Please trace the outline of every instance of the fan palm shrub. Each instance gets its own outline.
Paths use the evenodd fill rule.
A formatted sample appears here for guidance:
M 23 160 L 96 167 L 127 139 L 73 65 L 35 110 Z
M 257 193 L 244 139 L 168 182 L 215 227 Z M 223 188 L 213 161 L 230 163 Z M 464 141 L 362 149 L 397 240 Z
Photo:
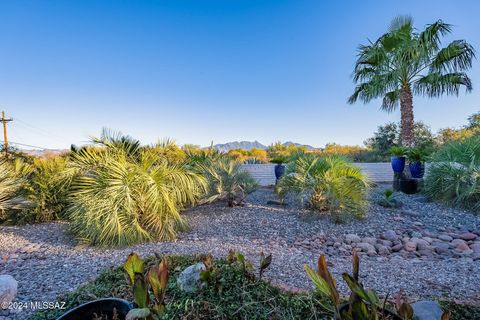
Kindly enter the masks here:
M 367 103 L 376 98 L 383 98 L 381 108 L 388 112 L 395 111 L 400 105 L 401 121 L 401 143 L 405 146 L 411 147 L 415 144 L 414 129 L 413 95 L 420 95 L 428 97 L 439 97 L 444 94 L 451 95 L 458 95 L 461 88 L 471 91 L 472 85 L 471 80 L 465 72 L 471 68 L 475 53 L 474 48 L 464 40 L 454 40 L 445 47 L 441 48 L 441 38 L 451 33 L 451 25 L 447 24 L 440 20 L 426 26 L 425 30 L 417 31 L 413 26 L 413 20 L 409 17 L 397 17 L 392 21 L 390 30 L 374 42 L 359 46 L 359 52 L 353 75 L 353 79 L 357 85 L 348 102 L 353 103 L 359 100 Z
M 17 175 L 15 170 L 11 163 L 5 161 L 1 161 L 0 164 L 0 221 L 5 220 L 10 211 L 10 210 L 22 208 L 25 203 L 23 199 L 19 195 L 20 189 L 24 181 L 21 176 Z
M 209 183 L 209 191 L 203 202 L 212 202 L 218 200 L 226 200 L 229 207 L 241 204 L 249 193 L 254 191 L 257 186 L 256 182 L 250 174 L 250 173 L 241 168 L 242 163 L 237 160 L 227 156 L 223 156 L 205 162 L 199 165 L 199 169 L 206 178 Z
M 86 148 L 76 153 L 72 153 L 71 166 L 77 173 L 78 177 L 74 180 L 71 202 L 68 212 L 71 221 L 71 230 L 82 242 L 95 245 L 114 246 L 123 246 L 153 240 L 174 239 L 177 231 L 187 226 L 180 213 L 182 209 L 195 203 L 206 190 L 206 183 L 204 178 L 181 164 L 173 163 L 153 150 L 142 148 L 137 140 L 122 135 L 103 132 L 101 139 L 94 139 L 98 147 Z
M 473 210 L 480 213 L 480 136 L 475 136 L 468 138 L 448 143 L 431 156 L 428 171 L 425 180 L 424 191 L 428 198 L 438 200 L 448 204 Z
M 342 220 L 345 215 L 353 215 L 359 217 L 363 217 L 367 205 L 367 201 L 366 197 L 369 184 L 366 177 L 359 168 L 348 162 L 343 157 L 333 156 L 320 157 L 313 155 L 305 155 L 288 164 L 285 176 L 281 178 L 277 186 L 277 191 L 282 199 L 288 194 L 292 193 L 298 196 L 303 202 L 306 201 L 307 206 L 316 211 L 330 214 L 338 221 Z
M 35 158 L 31 164 L 26 163 L 22 161 L 17 161 L 16 168 L 18 174 L 25 177 L 25 182 L 22 188 L 22 194 L 27 204 L 21 212 L 18 212 L 10 218 L 17 223 L 36 223 L 52 221 L 63 218 L 64 211 L 68 204 L 68 197 L 71 183 L 73 176 L 72 171 L 67 169 L 67 162 L 64 156 L 56 156 L 47 158 Z

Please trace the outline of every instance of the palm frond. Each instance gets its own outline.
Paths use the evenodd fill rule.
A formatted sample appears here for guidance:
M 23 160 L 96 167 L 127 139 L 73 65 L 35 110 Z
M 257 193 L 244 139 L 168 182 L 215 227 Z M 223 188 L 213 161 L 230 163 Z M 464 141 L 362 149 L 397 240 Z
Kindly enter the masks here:
M 464 40 L 455 40 L 446 47 L 438 51 L 436 55 L 433 59 L 430 66 L 430 72 L 458 72 L 466 70 L 472 67 L 472 62 L 475 57 L 475 51 L 473 47 L 468 43 Z
M 443 94 L 452 95 L 458 95 L 462 87 L 465 87 L 466 92 L 470 92 L 472 89 L 472 83 L 470 79 L 466 73 L 459 72 L 443 74 L 436 72 L 434 73 L 429 73 L 428 75 L 422 76 L 417 79 L 414 84 L 413 89 L 415 93 L 430 97 L 438 97 Z

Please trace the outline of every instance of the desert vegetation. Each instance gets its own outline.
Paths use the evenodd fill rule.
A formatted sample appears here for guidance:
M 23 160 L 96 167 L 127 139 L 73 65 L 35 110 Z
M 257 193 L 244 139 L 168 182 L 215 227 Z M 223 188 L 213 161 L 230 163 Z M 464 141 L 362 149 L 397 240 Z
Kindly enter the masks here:
M 342 158 L 335 156 L 320 157 L 313 155 L 305 155 L 299 157 L 288 165 L 286 175 L 280 179 L 277 187 L 277 191 L 282 199 L 288 194 L 292 193 L 298 196 L 300 200 L 306 202 L 307 206 L 312 210 L 332 215 L 336 220 L 341 221 L 348 214 L 360 217 L 364 215 L 367 204 L 366 198 L 368 186 L 368 181 L 366 177 L 359 168 L 355 167 Z

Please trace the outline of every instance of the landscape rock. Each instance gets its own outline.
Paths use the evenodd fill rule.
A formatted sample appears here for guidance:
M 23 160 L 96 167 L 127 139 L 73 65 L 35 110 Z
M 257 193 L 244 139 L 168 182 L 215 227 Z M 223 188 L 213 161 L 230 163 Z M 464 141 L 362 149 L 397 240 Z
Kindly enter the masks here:
M 464 233 L 459 236 L 460 239 L 468 241 L 471 240 L 475 240 L 477 237 L 477 235 L 473 233 L 467 232 L 468 233 Z
M 436 252 L 440 254 L 448 252 L 448 251 L 450 247 L 448 243 L 442 242 L 433 242 L 432 245 Z
M 473 252 L 473 250 L 471 250 L 469 246 L 465 243 L 459 243 L 456 245 L 456 249 L 460 251 L 464 252 L 468 250 L 472 251 Z
M 361 239 L 358 235 L 354 234 L 347 234 L 345 237 L 345 241 L 348 245 L 349 244 L 353 242 L 357 243 L 361 241 Z
M 375 250 L 374 246 L 368 243 L 363 242 L 359 242 L 356 247 L 360 249 L 364 252 L 370 252 L 370 253 L 375 251 Z
M 404 246 L 404 249 L 409 252 L 416 251 L 417 247 L 417 244 L 413 241 L 407 241 Z
M 453 240 L 453 237 L 452 237 L 448 235 L 442 234 L 437 237 L 437 238 L 443 241 L 447 241 L 449 242 Z
M 196 292 L 200 287 L 202 283 L 200 277 L 200 272 L 206 269 L 204 264 L 200 262 L 200 263 L 195 264 L 188 267 L 180 273 L 177 279 L 177 284 L 181 290 L 190 293 Z
M 384 232 L 383 233 L 383 238 L 387 240 L 393 241 L 398 239 L 398 237 L 395 231 L 393 230 L 388 230 Z
M 413 320 L 441 320 L 443 312 L 438 302 L 432 301 L 419 301 L 411 305 L 413 309 L 414 313 Z
M 400 252 L 398 251 L 402 250 L 403 246 L 402 244 L 398 244 L 396 245 L 395 245 L 392 247 L 392 251 L 395 252 Z
M 475 253 L 480 253 L 480 243 L 473 243 L 475 244 L 471 244 L 470 247 Z
M 15 297 L 17 293 L 18 285 L 17 281 L 10 275 L 0 275 L 0 306 L 8 305 L 11 301 L 12 302 Z

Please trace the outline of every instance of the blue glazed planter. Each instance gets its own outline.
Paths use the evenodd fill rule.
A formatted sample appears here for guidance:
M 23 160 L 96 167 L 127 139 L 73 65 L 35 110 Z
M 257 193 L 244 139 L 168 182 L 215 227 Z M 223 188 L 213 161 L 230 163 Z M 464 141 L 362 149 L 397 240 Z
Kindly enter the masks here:
M 285 171 L 285 165 L 281 164 L 277 164 L 275 167 L 275 175 L 277 180 L 281 178 L 284 175 Z
M 405 167 L 406 157 L 404 156 L 392 156 L 391 159 L 391 164 L 392 168 L 395 173 L 401 173 L 403 172 Z
M 409 163 L 409 166 L 412 179 L 413 178 L 422 178 L 424 175 L 424 165 L 420 162 L 411 162 L 413 163 Z

